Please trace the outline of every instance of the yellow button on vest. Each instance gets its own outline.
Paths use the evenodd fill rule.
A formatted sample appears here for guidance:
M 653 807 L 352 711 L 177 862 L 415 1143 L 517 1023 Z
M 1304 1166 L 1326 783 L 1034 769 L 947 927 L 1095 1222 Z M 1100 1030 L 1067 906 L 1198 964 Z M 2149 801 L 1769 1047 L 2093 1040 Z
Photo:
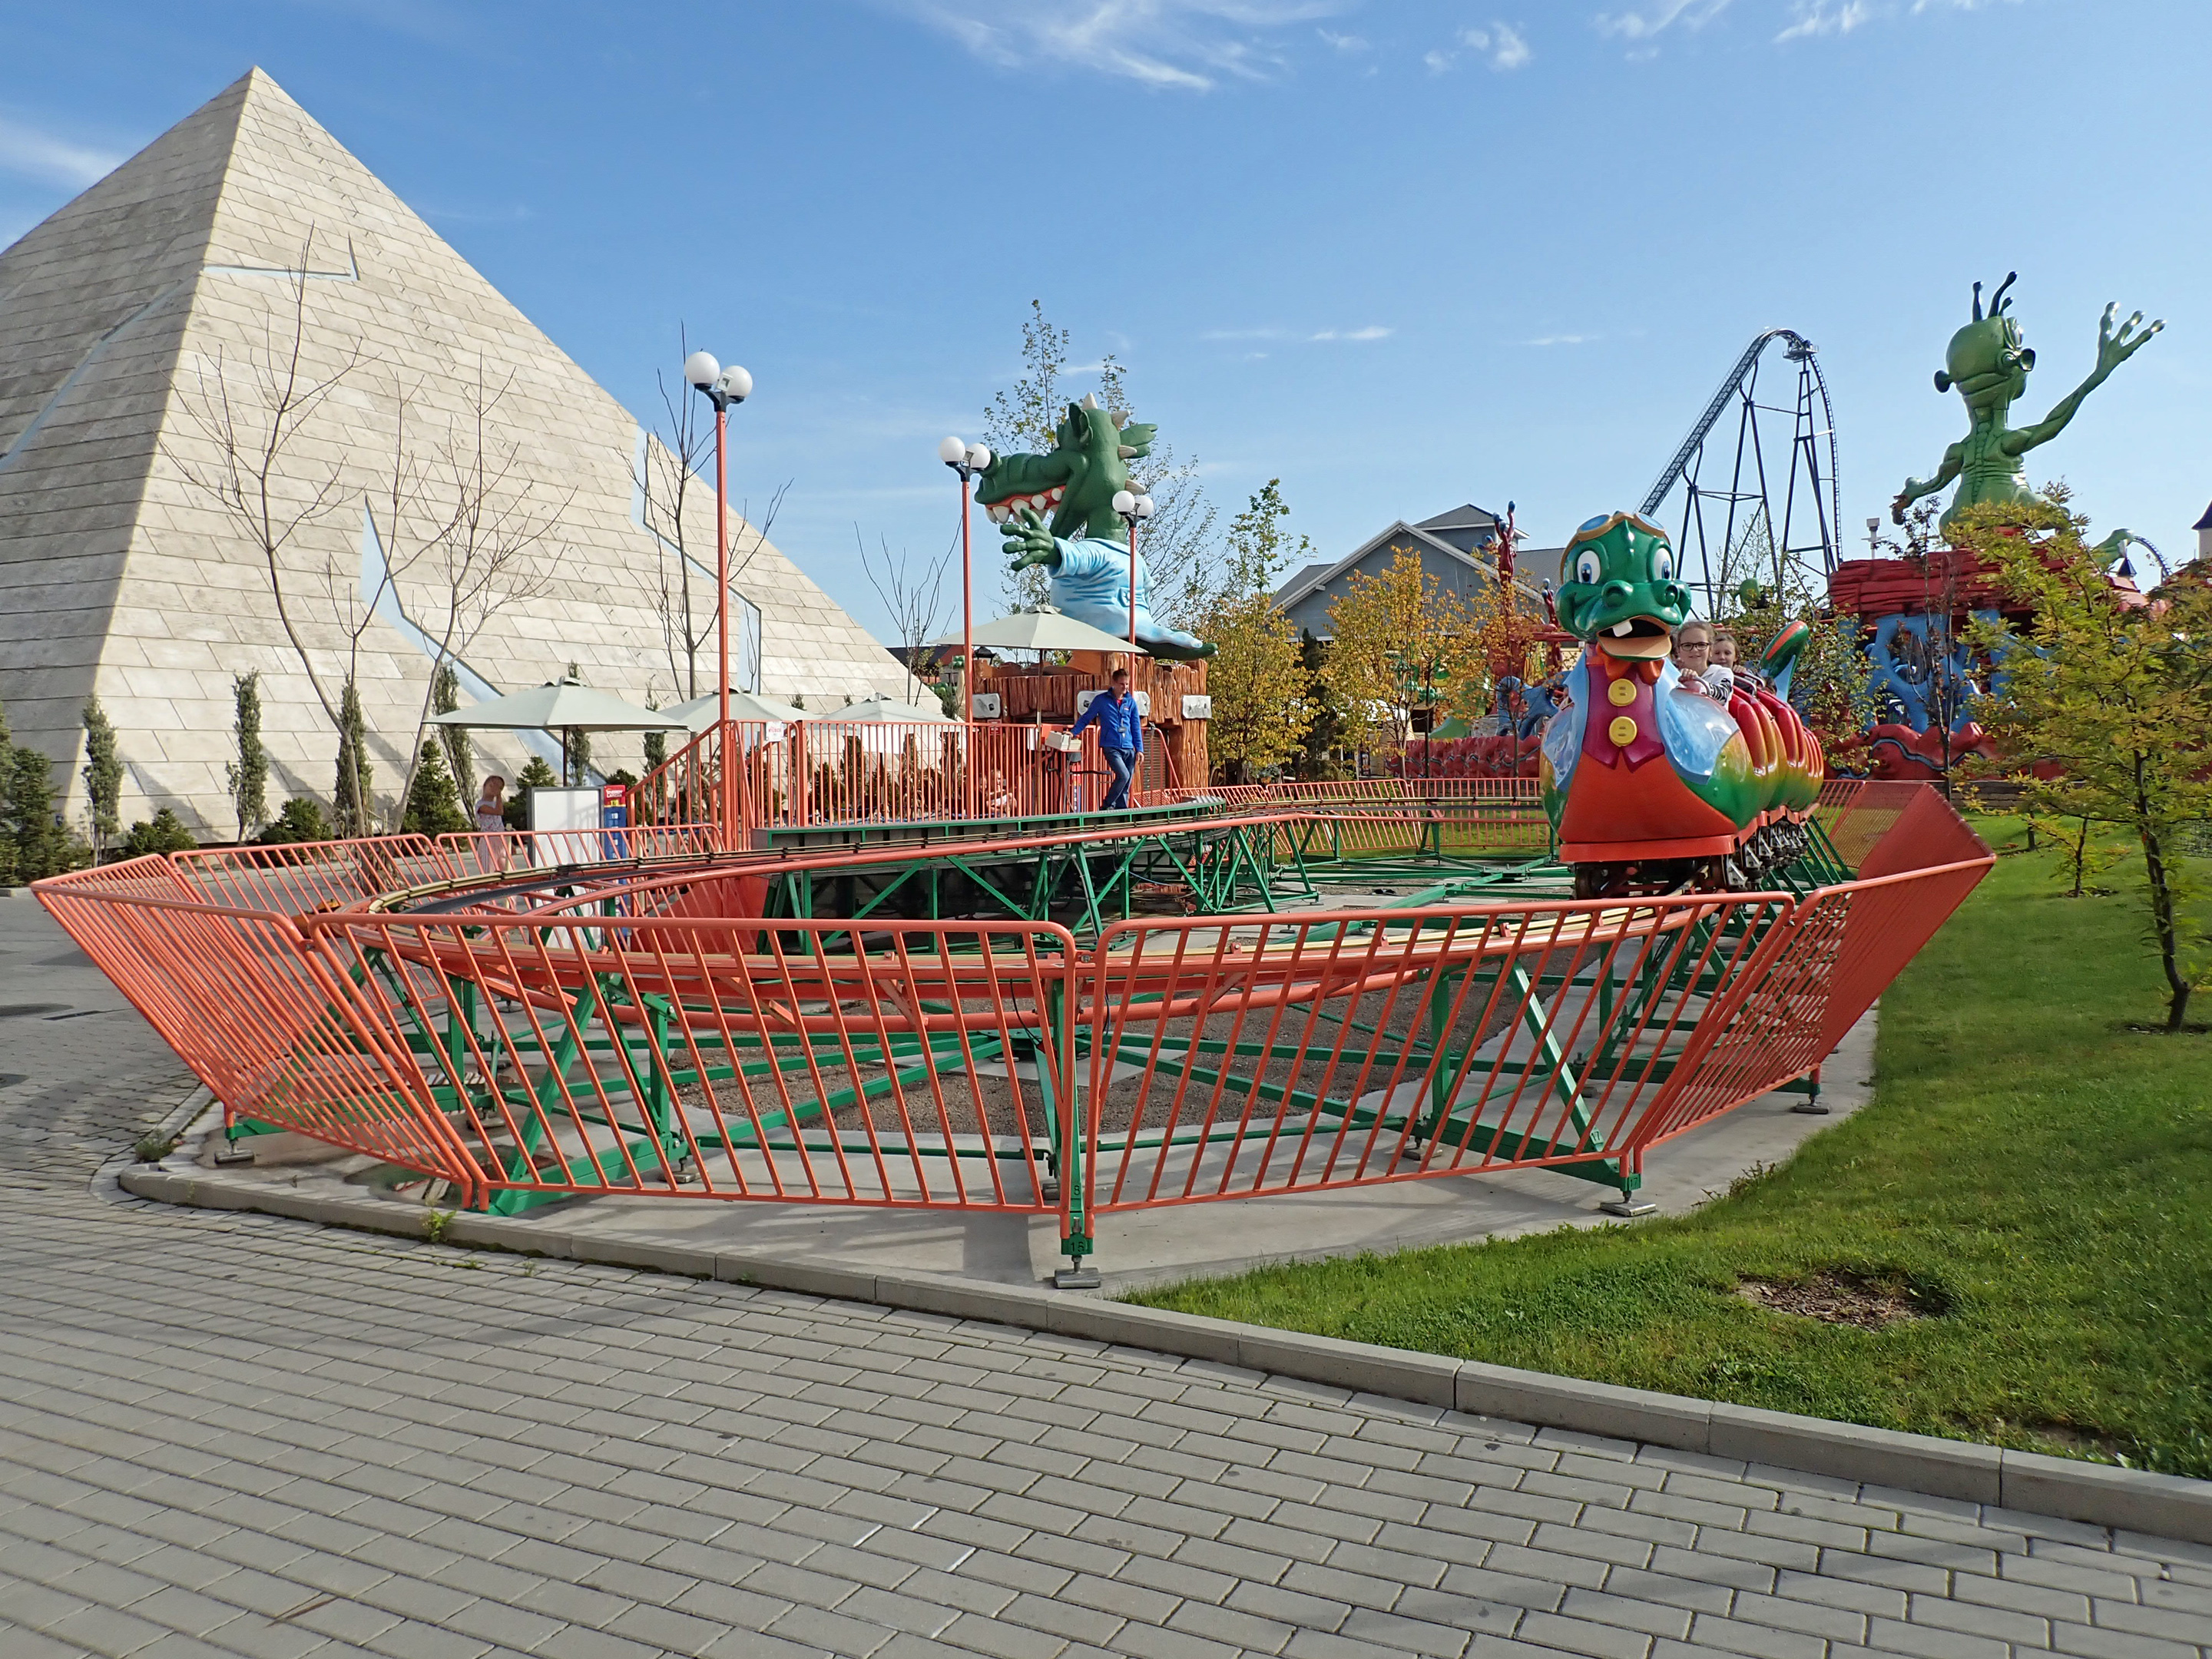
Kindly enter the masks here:
M 1609 725 L 1608 736 L 1616 745 L 1625 747 L 1634 742 L 1638 734 L 1638 727 L 1635 720 L 1628 716 L 1623 715 L 1614 719 Z
M 1637 694 L 1637 684 L 1632 679 L 1625 678 L 1611 682 L 1607 694 L 1609 702 L 1618 707 L 1624 707 L 1634 702 Z

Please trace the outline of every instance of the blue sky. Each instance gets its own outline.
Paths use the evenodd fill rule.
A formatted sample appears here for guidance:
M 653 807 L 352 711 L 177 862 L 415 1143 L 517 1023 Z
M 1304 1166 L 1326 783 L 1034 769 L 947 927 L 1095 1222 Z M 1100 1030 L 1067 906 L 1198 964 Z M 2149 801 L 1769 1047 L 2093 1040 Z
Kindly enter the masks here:
M 1836 402 L 1846 526 L 1858 526 L 1964 428 L 1961 406 L 1929 383 L 1974 282 L 2019 270 L 2015 311 L 2042 358 L 2021 414 L 2038 416 L 2087 372 L 2106 300 L 2170 320 L 2030 471 L 2065 476 L 2100 526 L 2130 526 L 2172 551 L 2212 493 L 2203 415 L 2212 391 L 2212 104 L 2203 90 L 2212 11 L 2193 0 L 1621 0 L 1442 5 L 1425 0 L 745 0 L 654 8 L 378 0 L 61 7 L 5 1 L 0 16 L 0 241 L 6 241 L 258 62 L 604 384 L 642 416 L 657 408 L 653 370 L 675 368 L 678 328 L 754 371 L 758 391 L 737 419 L 733 494 L 792 486 L 775 539 L 867 623 L 884 621 L 860 575 L 853 533 L 934 555 L 952 527 L 951 482 L 933 454 L 946 431 L 975 436 L 982 404 L 1017 371 L 1020 322 L 1032 297 L 1073 331 L 1075 362 L 1119 354 L 1141 415 L 1198 459 L 1224 516 L 1274 475 L 1320 551 L 1342 553 L 1395 518 L 1516 498 L 1523 527 L 1553 543 L 1587 515 L 1638 500 L 1734 356 L 1760 327 L 1790 326 L 1815 341 Z

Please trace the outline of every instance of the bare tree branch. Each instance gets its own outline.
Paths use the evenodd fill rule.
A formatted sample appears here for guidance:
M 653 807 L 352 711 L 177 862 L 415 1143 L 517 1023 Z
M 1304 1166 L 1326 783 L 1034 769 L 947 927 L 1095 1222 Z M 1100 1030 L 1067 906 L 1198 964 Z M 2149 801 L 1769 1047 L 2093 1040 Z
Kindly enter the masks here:
M 953 549 L 950 547 L 936 561 L 916 570 L 905 550 L 892 556 L 884 540 L 880 545 L 880 562 L 870 556 L 856 522 L 854 531 L 864 574 L 891 619 L 900 644 L 902 659 L 919 702 L 924 684 L 915 664 L 922 648 L 942 625 L 948 605 L 943 595 L 943 585 Z
M 358 339 L 336 371 L 318 378 L 303 363 L 307 287 L 314 232 L 309 228 L 297 270 L 291 272 L 291 303 L 283 329 L 274 313 L 264 315 L 261 341 L 237 367 L 216 349 L 211 368 L 204 357 L 196 364 L 193 386 L 177 398 L 186 424 L 216 452 L 211 460 L 187 454 L 162 440 L 162 453 L 188 485 L 217 505 L 254 544 L 263 561 L 282 626 L 334 732 L 341 726 L 338 703 L 319 669 L 295 611 L 295 596 L 288 586 L 287 551 L 305 528 L 323 520 L 342 500 L 343 461 L 310 464 L 293 453 L 295 441 L 338 388 L 366 360 Z

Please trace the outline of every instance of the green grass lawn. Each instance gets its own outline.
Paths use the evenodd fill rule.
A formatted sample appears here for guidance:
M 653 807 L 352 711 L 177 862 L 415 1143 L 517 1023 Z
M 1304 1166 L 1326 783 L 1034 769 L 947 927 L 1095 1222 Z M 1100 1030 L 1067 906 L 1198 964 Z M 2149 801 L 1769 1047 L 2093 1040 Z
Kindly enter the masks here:
M 2046 854 L 2012 852 L 1883 999 L 1875 1100 L 1771 1170 L 1689 1216 L 1463 1246 L 1275 1267 L 1134 1296 L 1151 1305 L 1729 1401 L 2212 1477 L 2212 1036 L 2152 1034 L 2164 1006 L 2133 896 L 2058 897 Z M 1735 1291 L 1745 1277 L 1790 1283 L 1822 1272 L 1904 1290 L 1927 1315 L 1868 1330 L 1758 1307 Z M 2013 821 L 1989 818 L 1978 827 L 2001 849 L 2020 845 Z

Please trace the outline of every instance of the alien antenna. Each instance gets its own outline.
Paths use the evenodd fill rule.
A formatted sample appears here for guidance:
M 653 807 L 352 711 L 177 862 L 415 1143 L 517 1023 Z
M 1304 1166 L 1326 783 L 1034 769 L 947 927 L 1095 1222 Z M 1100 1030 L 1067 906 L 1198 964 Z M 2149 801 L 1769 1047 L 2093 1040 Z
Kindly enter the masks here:
M 1978 322 L 1983 319 L 1984 314 L 1981 299 L 1983 284 L 1978 281 L 1973 283 L 1972 320 Z
M 2008 301 L 2003 297 L 2006 292 L 2016 279 L 2016 270 L 2008 273 L 2003 283 L 2000 285 L 1991 301 L 1989 309 L 1989 315 L 1993 318 L 2000 315 Z

